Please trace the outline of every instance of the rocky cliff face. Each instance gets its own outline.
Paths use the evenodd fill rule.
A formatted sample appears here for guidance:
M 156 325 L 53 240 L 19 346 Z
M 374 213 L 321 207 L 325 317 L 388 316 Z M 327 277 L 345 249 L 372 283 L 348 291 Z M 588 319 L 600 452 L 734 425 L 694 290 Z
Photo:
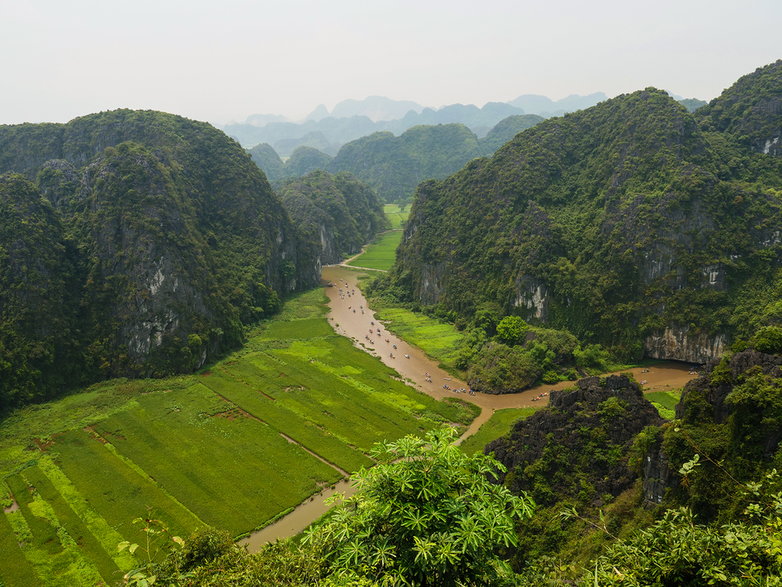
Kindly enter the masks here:
M 777 458 L 782 437 L 782 414 L 780 399 L 782 375 L 782 356 L 748 349 L 709 363 L 703 375 L 687 383 L 676 409 L 676 423 L 663 428 L 647 449 L 643 465 L 643 490 L 645 500 L 651 504 L 688 505 L 706 519 L 715 516 L 743 479 L 755 478 L 766 468 L 771 467 Z M 683 463 L 698 454 L 699 464 L 685 484 L 679 471 Z
M 276 310 L 280 295 L 318 283 L 320 266 L 312 250 L 307 247 L 262 174 L 237 144 L 209 125 L 158 112 L 119 110 L 79 118 L 65 125 L 32 125 L 0 126 L 0 172 L 17 171 L 34 180 L 70 236 L 73 250 L 78 252 L 77 300 L 73 307 L 58 310 L 79 320 L 78 343 L 86 360 L 79 370 L 87 379 L 111 375 L 158 375 L 195 368 L 241 343 L 242 327 Z
M 551 392 L 550 406 L 515 424 L 510 434 L 487 445 L 486 452 L 492 452 L 509 470 L 502 481 L 514 491 L 530 491 L 540 503 L 545 503 L 571 497 L 597 504 L 606 493 L 615 496 L 631 486 L 636 477 L 627 466 L 627 451 L 635 436 L 647 426 L 660 424 L 662 420 L 653 406 L 645 400 L 638 385 L 625 376 L 610 376 L 603 379 L 595 377 L 583 379 L 577 382 L 574 389 Z
M 644 347 L 645 355 L 651 358 L 676 360 L 693 363 L 706 363 L 722 355 L 728 348 L 726 334 L 710 335 L 702 331 L 690 336 L 689 326 L 668 326 L 661 332 L 656 332 L 649 335 L 644 339 Z

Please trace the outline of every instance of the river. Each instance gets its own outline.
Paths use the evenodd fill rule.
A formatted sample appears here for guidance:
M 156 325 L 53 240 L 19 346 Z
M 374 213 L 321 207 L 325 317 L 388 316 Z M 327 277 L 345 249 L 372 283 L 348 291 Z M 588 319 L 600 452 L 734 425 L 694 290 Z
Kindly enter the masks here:
M 385 364 L 395 369 L 406 382 L 422 392 L 436 398 L 455 397 L 479 406 L 482 410 L 456 443 L 459 443 L 476 432 L 491 416 L 494 411 L 507 408 L 542 407 L 548 403 L 548 393 L 553 390 L 563 389 L 573 385 L 570 381 L 549 385 L 542 385 L 520 393 L 499 395 L 456 393 L 454 389 L 468 389 L 468 384 L 443 370 L 422 351 L 397 337 L 376 320 L 357 284 L 358 272 L 341 266 L 328 266 L 323 268 L 322 279 L 332 285 L 323 288 L 329 299 L 328 321 L 337 333 L 352 339 L 356 346 L 377 357 Z M 330 508 L 323 501 L 336 492 L 351 494 L 354 488 L 344 479 L 334 488 L 329 488 L 305 501 L 284 517 L 241 541 L 251 553 L 267 542 L 297 534 L 325 513 Z M 650 367 L 638 367 L 622 371 L 632 373 L 636 380 L 642 382 L 643 392 L 662 391 L 681 388 L 693 377 L 689 365 L 672 362 L 663 362 Z

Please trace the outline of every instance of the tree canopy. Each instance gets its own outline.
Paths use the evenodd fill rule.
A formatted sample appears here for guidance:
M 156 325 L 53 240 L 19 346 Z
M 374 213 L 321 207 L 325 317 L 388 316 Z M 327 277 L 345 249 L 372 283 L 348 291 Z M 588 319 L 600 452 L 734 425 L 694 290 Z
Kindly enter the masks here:
M 534 504 L 526 495 L 513 495 L 504 487 L 491 482 L 502 468 L 493 458 L 479 454 L 468 457 L 452 444 L 455 434 L 450 428 L 429 432 L 424 439 L 412 436 L 377 446 L 372 455 L 381 463 L 370 469 L 363 469 L 352 476 L 358 490 L 354 496 L 345 498 L 327 522 L 309 535 L 309 539 L 322 545 L 325 559 L 335 574 L 354 573 L 384 584 L 443 585 L 498 585 L 509 572 L 497 553 L 516 543 L 515 523 L 532 515 Z

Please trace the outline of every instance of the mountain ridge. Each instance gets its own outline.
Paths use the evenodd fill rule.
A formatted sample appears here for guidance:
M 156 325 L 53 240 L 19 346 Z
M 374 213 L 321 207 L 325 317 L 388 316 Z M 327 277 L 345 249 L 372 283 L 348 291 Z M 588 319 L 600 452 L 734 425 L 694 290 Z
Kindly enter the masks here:
M 496 302 L 509 314 L 571 331 L 579 337 L 609 345 L 623 357 L 643 356 L 703 362 L 722 353 L 734 335 L 745 336 L 752 330 L 738 319 L 740 311 L 758 319 L 759 313 L 742 304 L 742 288 L 757 280 L 772 282 L 779 266 L 780 203 L 774 195 L 782 180 L 773 163 L 743 151 L 735 139 L 700 126 L 701 110 L 691 115 L 664 91 L 647 88 L 559 118 L 549 119 L 516 136 L 489 159 L 474 160 L 450 178 L 420 184 L 396 263 L 385 285 L 416 303 L 434 305 L 468 319 L 482 301 Z M 754 184 L 745 180 L 762 170 L 769 184 Z

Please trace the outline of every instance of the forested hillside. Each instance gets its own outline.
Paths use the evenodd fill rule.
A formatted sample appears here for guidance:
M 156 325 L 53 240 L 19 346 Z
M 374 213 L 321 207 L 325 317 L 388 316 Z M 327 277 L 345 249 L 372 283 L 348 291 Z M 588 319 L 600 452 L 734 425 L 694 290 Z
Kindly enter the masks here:
M 0 404 L 5 408 L 34 399 L 40 399 L 96 377 L 154 375 L 191 370 L 242 342 L 242 328 L 277 309 L 280 295 L 318 282 L 317 262 L 266 181 L 241 147 L 210 125 L 158 112 L 121 110 L 81 117 L 66 124 L 0 126 L 0 171 L 24 174 L 3 176 L 0 199 L 4 208 L 0 246 L 0 343 L 3 372 L 15 374 L 0 378 Z
M 663 91 L 650 88 L 608 100 L 589 109 L 546 121 L 516 136 L 489 159 L 477 159 L 446 180 L 423 182 L 418 190 L 395 268 L 382 288 L 400 298 L 436 307 L 470 321 L 483 302 L 497 303 L 505 314 L 517 314 L 529 321 L 568 330 L 583 340 L 605 344 L 621 357 L 634 358 L 645 356 L 703 362 L 720 355 L 734 337 L 747 337 L 760 325 L 781 319 L 776 304 L 782 242 L 782 159 L 773 148 L 782 115 L 774 106 L 782 95 L 782 61 L 748 75 L 708 106 L 691 114 Z
M 338 263 L 345 258 L 359 252 L 364 244 L 371 241 L 379 231 L 388 228 L 388 223 L 383 213 L 383 207 L 376 195 L 368 186 L 347 173 L 330 174 L 324 171 L 314 171 L 300 178 L 288 180 L 278 186 L 277 191 L 283 204 L 308 245 L 317 252 L 318 265 Z
M 388 131 L 375 133 L 346 143 L 334 158 L 312 147 L 298 147 L 284 164 L 271 145 L 263 143 L 247 151 L 271 181 L 302 176 L 314 170 L 327 170 L 333 173 L 348 172 L 370 185 L 384 202 L 405 201 L 412 197 L 416 187 L 422 180 L 443 178 L 456 171 L 472 158 L 491 154 L 519 132 L 535 125 L 544 119 L 535 115 L 514 115 L 501 120 L 482 140 L 462 124 L 418 125 L 397 136 Z

